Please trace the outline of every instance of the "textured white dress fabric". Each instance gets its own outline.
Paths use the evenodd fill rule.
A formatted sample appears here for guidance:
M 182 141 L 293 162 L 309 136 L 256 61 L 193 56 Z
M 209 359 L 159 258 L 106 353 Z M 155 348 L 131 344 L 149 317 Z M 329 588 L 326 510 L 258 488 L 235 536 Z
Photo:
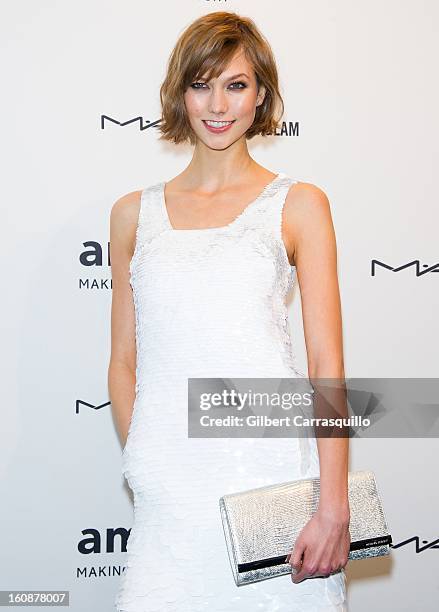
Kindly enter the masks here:
M 218 502 L 223 494 L 319 474 L 317 446 L 315 438 L 188 438 L 187 390 L 189 377 L 266 378 L 306 376 L 297 369 L 288 324 L 286 296 L 295 281 L 282 238 L 282 210 L 289 187 L 297 182 L 280 172 L 230 225 L 203 229 L 174 229 L 167 214 L 163 181 L 142 190 L 134 254 L 129 266 L 136 316 L 136 395 L 127 441 L 122 453 L 122 472 L 134 494 L 134 520 L 128 540 L 125 566 L 115 603 L 118 612 L 240 612 L 347 611 L 345 570 L 328 576 L 309 579 L 295 585 L 288 574 L 241 587 L 235 585 L 227 553 Z

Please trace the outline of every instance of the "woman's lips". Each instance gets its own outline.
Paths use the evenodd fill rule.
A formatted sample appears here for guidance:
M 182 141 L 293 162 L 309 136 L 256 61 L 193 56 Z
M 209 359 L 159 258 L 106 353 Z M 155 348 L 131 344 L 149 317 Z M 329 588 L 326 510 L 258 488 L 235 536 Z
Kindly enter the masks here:
M 203 123 L 208 130 L 213 133 L 221 133 L 226 131 L 233 125 L 234 121 L 234 120 L 230 123 L 227 125 L 220 127 L 214 127 L 210 125 L 204 120 L 203 119 Z

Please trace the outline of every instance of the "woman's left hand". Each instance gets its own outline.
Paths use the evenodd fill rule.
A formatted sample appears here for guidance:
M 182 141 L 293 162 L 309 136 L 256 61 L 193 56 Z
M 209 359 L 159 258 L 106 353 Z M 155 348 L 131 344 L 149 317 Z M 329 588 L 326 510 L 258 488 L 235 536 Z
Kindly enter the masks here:
M 328 576 L 344 567 L 347 563 L 350 545 L 349 522 L 349 512 L 332 509 L 323 509 L 319 508 L 302 529 L 291 552 L 287 556 L 286 562 L 290 563 L 297 573 L 291 575 L 291 579 L 295 583 L 314 576 Z

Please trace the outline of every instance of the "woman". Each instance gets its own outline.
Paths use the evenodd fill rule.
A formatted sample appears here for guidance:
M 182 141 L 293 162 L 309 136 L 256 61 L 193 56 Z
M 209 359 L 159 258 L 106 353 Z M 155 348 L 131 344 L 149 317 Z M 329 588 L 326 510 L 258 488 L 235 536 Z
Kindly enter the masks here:
M 109 368 L 109 389 L 117 427 L 123 441 L 123 472 L 134 494 L 134 520 L 127 546 L 128 559 L 115 606 L 121 612 L 237 612 L 347 609 L 344 570 L 349 549 L 347 479 L 348 439 L 304 438 L 189 438 L 187 432 L 188 377 L 298 377 L 288 327 L 285 299 L 292 283 L 291 266 L 295 266 L 300 284 L 310 377 L 342 377 L 343 371 L 340 304 L 336 268 L 336 245 L 327 196 L 317 186 L 292 180 L 286 173 L 272 173 L 250 157 L 246 140 L 258 134 L 271 134 L 278 124 L 275 114 L 280 97 L 276 67 L 270 47 L 251 20 L 228 12 L 215 12 L 195 20 L 180 37 L 173 52 L 160 93 L 162 108 L 161 138 L 177 143 L 189 140 L 195 148 L 187 169 L 170 181 L 156 183 L 120 198 L 112 208 L 110 230 L 113 284 L 111 358 Z M 230 569 L 217 501 L 223 494 L 321 473 L 320 507 L 302 531 L 288 560 L 296 572 L 237 588 Z

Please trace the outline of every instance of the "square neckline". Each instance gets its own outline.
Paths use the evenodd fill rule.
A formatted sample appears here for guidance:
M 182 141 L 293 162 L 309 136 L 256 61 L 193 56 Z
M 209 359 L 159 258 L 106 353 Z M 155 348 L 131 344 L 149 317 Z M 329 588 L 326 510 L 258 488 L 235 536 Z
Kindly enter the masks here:
M 160 184 L 159 194 L 160 200 L 160 204 L 162 211 L 168 230 L 174 232 L 206 232 L 216 230 L 225 230 L 230 228 L 236 224 L 240 219 L 264 197 L 267 192 L 280 178 L 284 178 L 286 175 L 282 172 L 278 172 L 276 175 L 250 203 L 246 205 L 244 209 L 229 223 L 225 225 L 203 228 L 174 228 L 170 220 L 166 203 L 165 192 L 166 181 L 162 181 Z

